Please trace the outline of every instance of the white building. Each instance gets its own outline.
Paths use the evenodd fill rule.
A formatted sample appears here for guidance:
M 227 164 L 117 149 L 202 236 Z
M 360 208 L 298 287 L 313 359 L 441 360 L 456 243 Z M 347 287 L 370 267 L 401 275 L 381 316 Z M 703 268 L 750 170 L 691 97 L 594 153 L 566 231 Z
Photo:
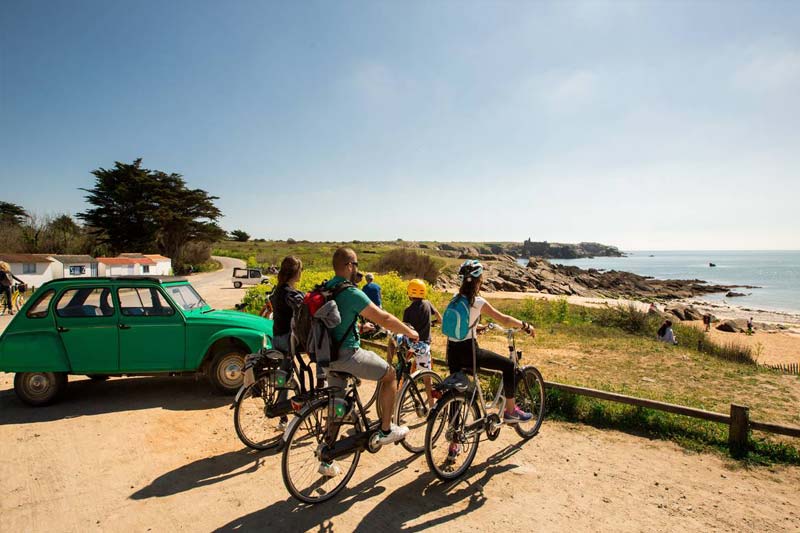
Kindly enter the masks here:
M 171 276 L 173 273 L 172 268 L 171 259 L 157 254 L 144 254 L 145 258 L 149 259 L 155 263 L 155 269 L 149 269 L 151 270 L 150 274 L 161 276 Z
M 11 273 L 22 281 L 31 288 L 37 288 L 46 282 L 53 279 L 52 261 L 45 256 L 40 254 L 0 254 L 0 260 L 8 263 L 11 269 Z
M 98 277 L 98 261 L 89 255 L 51 255 L 47 257 L 53 261 L 51 268 L 53 272 L 53 278 Z
M 122 257 L 106 258 L 102 257 L 97 259 L 98 263 L 98 272 L 100 276 L 129 276 L 154 275 L 153 269 L 157 266 L 155 262 L 145 257 Z

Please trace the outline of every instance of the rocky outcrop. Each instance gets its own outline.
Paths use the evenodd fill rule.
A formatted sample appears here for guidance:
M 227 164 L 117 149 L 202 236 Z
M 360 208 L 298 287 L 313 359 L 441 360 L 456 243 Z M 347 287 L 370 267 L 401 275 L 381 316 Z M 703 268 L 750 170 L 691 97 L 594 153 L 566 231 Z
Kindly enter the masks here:
M 733 320 L 729 319 L 723 321 L 716 326 L 717 330 L 725 332 L 733 332 L 733 333 L 746 331 L 746 321 L 737 320 Z
M 583 242 L 575 244 L 559 243 L 552 243 L 545 241 L 535 242 L 528 239 L 521 243 L 437 243 L 435 248 L 440 255 L 447 257 L 455 257 L 474 258 L 484 255 L 509 255 L 515 257 L 530 257 L 568 259 L 609 256 L 614 257 L 620 257 L 624 255 L 618 248 L 594 242 Z
M 511 256 L 500 256 L 498 261 L 484 263 L 484 291 L 536 292 L 568 296 L 608 297 L 638 299 L 673 299 L 686 298 L 714 292 L 726 292 L 732 288 L 727 286 L 709 285 L 700 280 L 659 280 L 627 272 L 613 271 L 584 270 L 574 266 L 554 265 L 545 260 L 532 258 L 527 267 L 520 266 Z M 457 274 L 452 274 L 440 276 L 437 286 L 441 288 L 452 289 L 458 286 Z M 702 319 L 702 314 L 693 308 L 690 312 L 691 319 Z M 685 308 L 681 313 L 686 316 Z

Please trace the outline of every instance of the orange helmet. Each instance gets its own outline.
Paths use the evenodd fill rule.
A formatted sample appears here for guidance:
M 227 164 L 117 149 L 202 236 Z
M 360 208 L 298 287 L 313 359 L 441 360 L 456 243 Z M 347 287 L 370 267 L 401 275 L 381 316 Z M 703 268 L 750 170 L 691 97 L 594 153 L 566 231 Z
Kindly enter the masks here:
M 407 289 L 407 293 L 410 298 L 425 298 L 426 294 L 426 285 L 422 280 L 418 279 L 412 279 L 408 284 Z

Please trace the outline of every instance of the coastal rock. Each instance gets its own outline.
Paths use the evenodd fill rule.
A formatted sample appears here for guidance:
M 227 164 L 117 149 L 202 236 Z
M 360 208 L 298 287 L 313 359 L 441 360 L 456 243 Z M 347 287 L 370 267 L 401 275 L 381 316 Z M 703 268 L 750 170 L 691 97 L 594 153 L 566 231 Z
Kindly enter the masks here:
M 730 298 L 731 297 L 742 297 L 746 296 L 746 294 L 738 292 L 732 291 L 728 291 L 725 296 Z
M 606 297 L 640 299 L 683 299 L 714 292 L 726 292 L 732 288 L 727 286 L 709 285 L 700 280 L 659 280 L 627 272 L 617 271 L 584 270 L 574 266 L 554 265 L 548 261 L 540 258 L 531 258 L 527 266 L 520 265 L 513 257 L 505 255 L 495 255 L 493 260 L 489 260 L 484 263 L 484 286 L 487 291 L 505 291 L 518 292 L 535 291 L 549 294 L 567 296 Z M 681 304 L 672 307 L 666 311 L 683 320 L 700 320 L 703 314 L 694 307 Z M 440 276 L 436 286 L 445 289 L 459 286 L 456 273 Z M 677 313 L 671 310 L 677 308 Z
M 730 332 L 735 333 L 745 331 L 739 324 L 736 320 L 725 320 L 716 326 L 717 330 L 725 332 Z

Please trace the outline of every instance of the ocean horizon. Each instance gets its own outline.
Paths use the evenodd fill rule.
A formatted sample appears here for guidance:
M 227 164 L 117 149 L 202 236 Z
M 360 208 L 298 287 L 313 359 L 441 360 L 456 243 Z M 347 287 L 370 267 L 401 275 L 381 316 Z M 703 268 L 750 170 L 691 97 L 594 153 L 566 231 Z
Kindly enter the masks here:
M 572 259 L 550 259 L 553 264 L 571 265 L 585 269 L 612 270 L 625 271 L 658 279 L 699 279 L 711 284 L 743 286 L 747 285 L 759 287 L 751 289 L 733 289 L 747 296 L 727 298 L 724 293 L 707 294 L 697 298 L 702 300 L 770 311 L 800 313 L 800 250 L 753 250 L 749 251 L 717 250 L 666 251 L 662 250 L 625 250 L 626 257 L 603 257 Z M 520 264 L 527 265 L 527 259 L 519 259 Z M 717 266 L 711 267 L 710 262 Z

